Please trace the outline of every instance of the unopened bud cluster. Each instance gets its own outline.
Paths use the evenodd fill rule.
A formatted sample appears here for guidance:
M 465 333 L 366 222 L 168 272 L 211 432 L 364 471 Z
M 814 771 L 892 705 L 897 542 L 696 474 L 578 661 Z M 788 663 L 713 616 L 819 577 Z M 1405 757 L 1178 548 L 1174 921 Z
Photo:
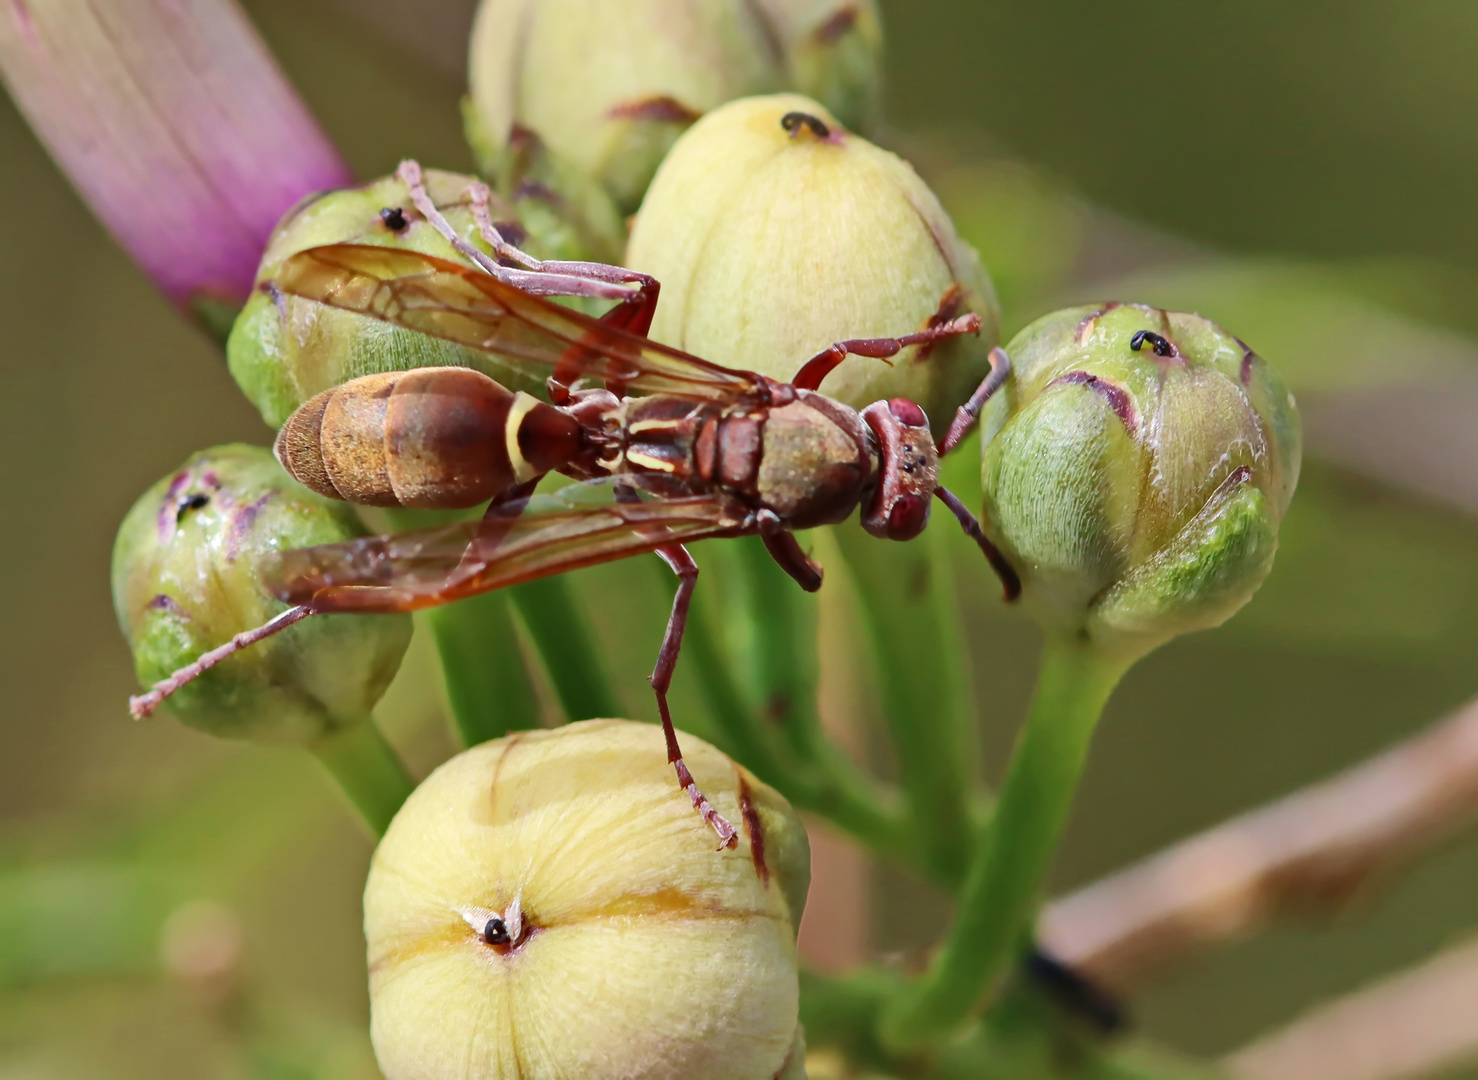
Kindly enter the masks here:
M 276 228 L 264 253 L 253 294 L 234 325 L 227 348 L 230 373 L 270 426 L 278 428 L 297 407 L 317 393 L 362 375 L 433 366 L 463 366 L 478 369 L 514 389 L 541 389 L 541 381 L 522 375 L 490 354 L 401 328 L 370 317 L 335 309 L 276 291 L 271 281 L 289 255 L 321 244 L 352 243 L 404 248 L 467 264 L 446 238 L 413 207 L 405 182 L 397 175 L 362 186 L 323 194 L 292 210 Z M 427 192 L 435 206 L 464 240 L 486 251 L 472 214 L 474 177 L 429 169 L 425 174 Z M 528 202 L 516 205 L 491 196 L 488 215 L 510 241 L 527 241 L 520 216 L 528 217 Z M 568 249 L 551 253 L 560 257 L 583 257 L 584 251 L 572 237 Z
M 982 460 L 986 532 L 1021 576 L 1024 600 L 1050 628 L 1085 633 L 1105 647 L 1137 656 L 1178 633 L 1219 625 L 1248 600 L 1271 568 L 1278 528 L 1297 481 L 1301 448 L 1299 420 L 1292 396 L 1276 371 L 1239 340 L 1200 316 L 1127 303 L 1070 308 L 1045 317 L 1023 330 L 1008 347 L 1015 378 L 983 415 Z
M 831 0 L 704 0 L 622 0 L 483 0 L 474 26 L 469 65 L 471 138 L 500 180 L 508 149 L 530 136 L 541 141 L 552 155 L 595 181 L 623 213 L 636 209 L 659 163 L 675 140 L 704 113 L 734 98 L 791 88 L 819 97 L 855 126 L 871 121 L 877 109 L 881 30 L 874 3 Z
M 906 162 L 845 129 L 818 101 L 783 93 L 733 102 L 709 113 L 680 140 L 664 162 L 636 219 L 627 256 L 628 264 L 661 280 L 664 289 L 650 336 L 722 364 L 788 380 L 815 353 L 843 339 L 901 336 L 972 311 L 981 318 L 980 333 L 929 346 L 912 347 L 887 360 L 851 357 L 824 379 L 821 391 L 858 409 L 882 398 L 906 397 L 922 405 L 938 435 L 983 376 L 998 333 L 998 310 L 989 277 L 975 252 L 961 240 L 935 196 Z
M 808 845 L 802 823 L 782 797 L 707 744 L 685 735 L 686 761 L 717 809 L 740 826 L 740 844 L 716 851 L 712 833 L 675 788 L 657 727 L 628 721 L 598 720 L 506 737 L 467 751 L 436 769 L 400 810 L 374 857 L 365 892 L 373 1041 L 387 1080 L 614 1080 L 628 1077 L 763 1080 L 800 1074 L 795 937 L 809 879 Z
M 365 532 L 350 507 L 309 493 L 287 477 L 267 449 L 231 444 L 193 455 L 180 469 L 159 481 L 136 502 L 119 530 L 113 553 L 112 586 L 116 614 L 132 649 L 140 683 L 150 685 L 218 646 L 282 613 L 286 607 L 261 587 L 260 561 L 279 551 L 355 538 Z M 412 632 L 409 615 L 311 618 L 225 660 L 175 693 L 164 706 L 187 725 L 221 736 L 261 742 L 309 744 L 343 726 L 364 721 L 396 673 Z

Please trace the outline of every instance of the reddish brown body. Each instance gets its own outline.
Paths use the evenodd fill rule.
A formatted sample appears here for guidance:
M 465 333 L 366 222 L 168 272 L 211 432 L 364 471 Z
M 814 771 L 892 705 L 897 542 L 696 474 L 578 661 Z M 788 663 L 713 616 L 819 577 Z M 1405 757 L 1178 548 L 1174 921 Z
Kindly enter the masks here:
M 551 406 L 522 393 L 515 394 L 479 372 L 450 367 L 363 376 L 313 397 L 288 418 L 274 447 L 283 466 L 297 481 L 324 495 L 366 505 L 448 509 L 473 507 L 552 470 L 583 480 L 615 475 L 661 476 L 675 492 L 697 495 L 718 491 L 736 497 L 755 510 L 770 510 L 790 529 L 843 521 L 877 484 L 879 437 L 857 412 L 815 392 L 800 390 L 784 405 L 701 402 L 670 395 L 620 399 L 604 390 L 577 392 L 566 407 Z M 918 480 L 932 490 L 937 458 L 921 411 L 906 428 L 918 458 Z
M 481 373 L 466 368 L 444 367 L 363 376 L 318 394 L 298 408 L 280 430 L 274 449 L 285 469 L 301 484 L 323 495 L 365 505 L 433 509 L 468 508 L 490 500 L 516 483 L 568 463 L 581 449 L 580 424 L 565 413 L 524 394 L 515 394 Z M 514 424 L 514 442 L 509 442 L 510 418 Z
M 510 390 L 468 368 L 433 368 L 360 377 L 312 398 L 291 415 L 277 439 L 276 454 L 290 474 L 319 494 L 367 505 L 454 509 L 491 502 L 481 520 L 282 553 L 263 571 L 269 588 L 294 607 L 182 668 L 133 702 L 135 715 L 145 715 L 169 694 L 231 654 L 312 614 L 412 610 L 613 559 L 655 551 L 681 580 L 651 681 L 678 781 L 726 846 L 737 834 L 703 798 L 682 760 L 666 699 L 699 569 L 684 544 L 709 537 L 758 534 L 778 563 L 805 589 L 820 588 L 822 571 L 802 550 L 791 531 L 841 521 L 861 506 L 863 527 L 878 537 L 907 541 L 923 531 L 935 496 L 945 502 L 1012 588 L 1012 575 L 962 503 L 938 484 L 938 455 L 957 444 L 1010 369 L 1004 353 L 992 351 L 992 368 L 936 450 L 923 409 L 907 399 L 889 399 L 856 411 L 815 391 L 823 376 L 850 353 L 883 358 L 978 328 L 978 317 L 941 314 L 922 330 L 901 337 L 839 341 L 810 360 L 789 384 L 720 366 L 646 339 L 658 285 L 619 267 L 546 262 L 539 273 L 511 270 L 468 247 L 475 269 L 413 252 L 375 246 L 337 245 L 300 252 L 285 261 L 276 280 L 281 290 L 499 355 L 532 371 L 548 370 L 552 405 Z M 539 298 L 583 281 L 581 295 L 606 295 L 611 282 L 641 285 L 598 320 Z M 552 471 L 595 483 L 574 485 L 576 499 L 534 510 L 530 499 L 539 478 Z M 492 233 L 484 238 L 507 259 L 529 261 Z M 601 381 L 605 389 L 572 390 L 578 380 Z M 579 493 L 606 495 L 606 502 L 580 503 Z M 436 209 L 423 197 L 415 207 L 430 217 Z M 456 247 L 460 237 L 443 221 L 444 232 Z

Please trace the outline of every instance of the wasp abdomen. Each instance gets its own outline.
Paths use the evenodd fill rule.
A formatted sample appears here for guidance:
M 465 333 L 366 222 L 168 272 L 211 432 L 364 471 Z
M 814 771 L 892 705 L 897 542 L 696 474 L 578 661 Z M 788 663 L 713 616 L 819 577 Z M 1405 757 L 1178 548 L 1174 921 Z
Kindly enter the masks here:
M 524 394 L 513 393 L 481 373 L 465 368 L 444 367 L 378 374 L 354 379 L 307 401 L 283 424 L 274 451 L 289 474 L 317 493 L 363 505 L 451 509 L 472 507 L 501 493 L 514 484 L 567 462 L 580 448 L 579 424 L 568 415 Z

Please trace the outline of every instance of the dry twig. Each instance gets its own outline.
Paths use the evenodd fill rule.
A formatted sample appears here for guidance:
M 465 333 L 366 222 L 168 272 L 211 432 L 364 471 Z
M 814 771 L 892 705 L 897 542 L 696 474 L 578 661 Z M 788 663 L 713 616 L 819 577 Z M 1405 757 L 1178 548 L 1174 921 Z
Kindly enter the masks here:
M 1039 934 L 1049 952 L 1109 987 L 1123 989 L 1155 967 L 1213 943 L 1253 932 L 1275 915 L 1302 909 L 1325 910 L 1339 905 L 1380 872 L 1404 862 L 1478 818 L 1478 703 L 1476 699 L 1452 718 L 1335 777 L 1229 821 L 1050 905 L 1043 915 Z
M 1244 1080 L 1401 1080 L 1426 1075 L 1478 1059 L 1478 940 L 1443 952 L 1429 962 L 1317 1008 L 1285 1028 L 1261 1039 L 1228 1057 L 1223 1063 L 1231 1074 Z

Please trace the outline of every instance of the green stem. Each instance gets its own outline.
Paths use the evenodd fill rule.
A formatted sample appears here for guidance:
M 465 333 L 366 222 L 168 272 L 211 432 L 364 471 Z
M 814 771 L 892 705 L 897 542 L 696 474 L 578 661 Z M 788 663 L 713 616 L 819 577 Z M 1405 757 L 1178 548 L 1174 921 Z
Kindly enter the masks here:
M 976 774 L 977 747 L 974 735 L 974 711 L 963 661 L 962 634 L 948 559 L 939 542 L 947 539 L 938 529 L 910 544 L 883 543 L 851 523 L 832 532 L 853 575 L 856 596 L 871 639 L 882 703 L 897 758 L 900 780 L 907 804 L 910 830 L 933 879 L 958 888 L 969 861 L 976 831 L 971 810 Z
M 1103 707 L 1129 663 L 1105 657 L 1087 643 L 1050 637 L 1045 646 L 1035 699 L 1018 739 L 989 829 L 984 830 L 960 896 L 955 921 L 928 970 L 884 1015 L 881 1035 L 889 1046 L 913 1047 L 958 1027 L 1000 978 L 1034 906 L 1082 772 L 1092 734 Z
M 383 836 L 393 817 L 415 786 L 401 761 L 370 716 L 318 739 L 310 748 L 337 782 L 376 836 Z
M 692 664 L 711 718 L 725 750 L 762 779 L 790 797 L 797 784 L 791 765 L 782 762 L 774 742 L 744 698 L 739 682 L 712 621 L 710 591 L 699 588 L 694 593 L 684 640 L 683 662 Z
M 421 616 L 432 634 L 438 651 L 448 700 L 457 731 L 464 746 L 473 746 L 513 731 L 540 727 L 541 717 L 537 697 L 525 663 L 506 594 L 493 592 L 427 610 Z
M 611 683 L 592 631 L 572 596 L 568 579 L 562 576 L 551 576 L 511 587 L 508 593 L 544 663 L 554 689 L 569 721 L 593 718 L 616 718 L 622 716 L 623 709 Z
M 800 772 L 800 782 L 788 793 L 799 806 L 817 812 L 870 846 L 892 854 L 907 854 L 899 816 L 888 808 L 892 800 L 829 739 L 822 728 L 817 702 L 818 663 L 814 612 L 807 612 L 795 582 L 774 562 L 758 537 L 746 537 L 733 541 L 741 550 L 755 626 L 755 666 L 761 709 L 777 725 Z
M 495 591 L 424 610 L 416 616 L 431 633 L 438 652 L 449 708 L 462 745 L 473 746 L 510 732 L 538 727 L 542 719 L 537 695 L 527 667 L 506 592 Z M 393 508 L 383 512 L 394 530 L 410 530 L 467 519 L 483 511 L 424 511 Z

